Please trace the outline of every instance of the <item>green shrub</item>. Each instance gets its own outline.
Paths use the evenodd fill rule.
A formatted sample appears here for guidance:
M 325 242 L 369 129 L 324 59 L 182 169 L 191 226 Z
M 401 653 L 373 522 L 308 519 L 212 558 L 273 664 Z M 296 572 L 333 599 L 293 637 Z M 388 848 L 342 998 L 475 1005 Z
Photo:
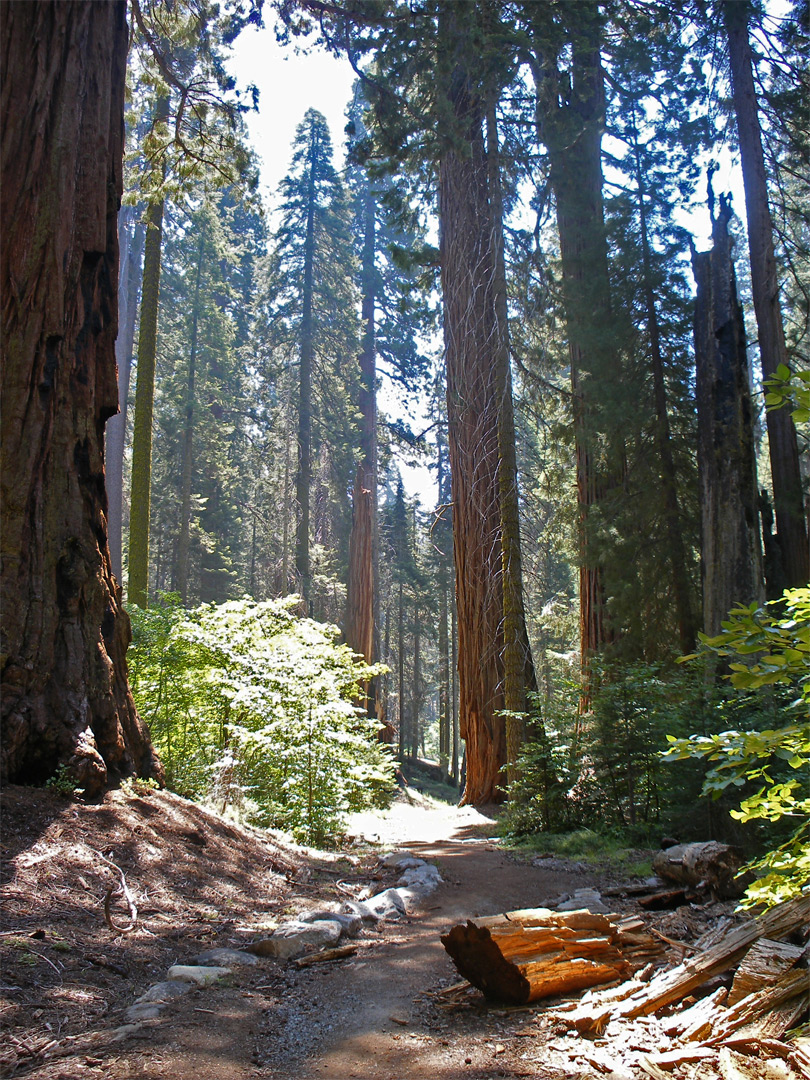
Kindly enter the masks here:
M 706 650 L 730 661 L 728 679 L 738 692 L 739 702 L 770 702 L 783 724 L 759 730 L 726 730 L 714 735 L 695 735 L 687 739 L 670 738 L 669 759 L 697 758 L 711 763 L 703 790 L 714 798 L 731 789 L 743 789 L 739 809 L 730 812 L 740 822 L 766 822 L 776 826 L 791 822 L 792 833 L 742 870 L 755 872 L 759 878 L 748 888 L 746 904 L 779 902 L 799 893 L 810 880 L 810 802 L 806 774 L 810 759 L 810 587 L 786 591 L 781 599 L 762 606 L 755 604 L 734 609 L 717 637 L 700 636 Z
M 133 609 L 133 642 L 129 655 L 131 681 L 139 712 L 148 723 L 166 769 L 168 786 L 189 797 L 214 799 L 220 811 L 236 804 L 249 821 L 290 831 L 298 840 L 319 844 L 339 832 L 344 813 L 372 805 L 384 805 L 394 788 L 394 765 L 389 749 L 377 741 L 377 724 L 359 713 L 353 703 L 360 695 L 360 683 L 378 673 L 337 641 L 338 629 L 294 616 L 297 598 L 260 602 L 247 599 L 185 611 L 170 595 L 148 610 Z

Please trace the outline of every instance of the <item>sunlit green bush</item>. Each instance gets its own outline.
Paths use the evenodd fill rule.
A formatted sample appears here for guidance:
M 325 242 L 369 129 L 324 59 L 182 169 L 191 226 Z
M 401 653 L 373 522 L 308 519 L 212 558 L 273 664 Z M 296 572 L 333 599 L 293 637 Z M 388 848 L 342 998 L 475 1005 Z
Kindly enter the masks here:
M 321 843 L 338 832 L 345 812 L 386 803 L 394 787 L 393 757 L 377 739 L 377 725 L 358 712 L 353 702 L 360 694 L 360 683 L 378 673 L 337 641 L 338 629 L 293 615 L 297 598 L 260 602 L 247 599 L 185 611 L 175 597 L 167 596 L 148 610 L 132 609 L 133 642 L 128 655 L 131 684 L 140 715 L 148 722 L 171 788 L 189 797 L 215 799 L 220 811 L 236 805 L 249 821 L 286 830 L 305 843 Z
M 780 696 L 782 725 L 756 730 L 726 730 L 714 735 L 694 735 L 688 739 L 672 739 L 668 755 L 671 759 L 698 758 L 711 763 L 703 790 L 714 797 L 730 789 L 741 789 L 740 809 L 731 811 L 733 817 L 742 822 L 792 823 L 791 835 L 743 868 L 759 875 L 747 891 L 747 902 L 773 904 L 797 894 L 810 883 L 810 793 L 807 785 L 810 756 L 810 587 L 788 590 L 781 599 L 762 606 L 754 604 L 733 609 L 719 636 L 701 639 L 706 649 L 729 661 L 729 681 L 739 691 L 741 700 L 765 698 L 770 688 L 788 690 L 787 696 Z

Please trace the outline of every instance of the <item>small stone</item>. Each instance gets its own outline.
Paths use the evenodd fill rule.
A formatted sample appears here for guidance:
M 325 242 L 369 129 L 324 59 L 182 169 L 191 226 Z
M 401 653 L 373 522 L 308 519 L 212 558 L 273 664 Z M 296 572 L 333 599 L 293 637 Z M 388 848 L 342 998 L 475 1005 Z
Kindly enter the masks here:
M 343 913 L 352 914 L 358 916 L 365 925 L 373 925 L 380 921 L 380 915 L 371 909 L 368 904 L 362 901 L 346 901 L 343 905 Z
M 179 980 L 200 985 L 206 985 L 215 982 L 226 975 L 232 974 L 228 967 L 214 966 L 181 965 L 173 965 L 167 972 L 169 979 Z
M 136 999 L 136 1004 L 147 1003 L 165 1003 L 188 992 L 191 987 L 191 983 L 187 981 L 173 980 L 156 983 L 148 988 L 146 992 Z
M 125 1020 L 131 1023 L 139 1021 L 144 1021 L 158 1017 L 163 1008 L 163 1004 L 149 1003 L 136 1003 L 128 1008 L 125 1013 Z
M 601 901 L 601 899 L 591 899 L 580 897 L 575 897 L 561 903 L 557 903 L 556 910 L 560 912 L 582 910 L 587 910 L 593 913 L 608 913 L 609 909 Z
M 133 1023 L 127 1023 L 116 1028 L 113 1032 L 113 1042 L 121 1041 L 141 1029 L 144 1024 L 137 1022 Z
M 389 889 L 369 898 L 366 902 L 369 909 L 374 912 L 382 919 L 397 919 L 406 913 L 406 908 L 404 900 L 397 889 Z
M 254 943 L 248 947 L 250 952 L 258 955 L 271 956 L 280 959 L 289 959 L 300 955 L 305 951 L 307 944 L 322 948 L 331 946 L 336 944 L 341 934 L 341 925 L 335 921 L 330 919 L 311 922 L 293 921 L 279 925 L 271 937 Z
M 310 923 L 314 921 L 333 921 L 339 924 L 343 935 L 350 938 L 356 938 L 362 930 L 362 919 L 359 914 L 352 912 L 342 912 L 327 910 L 316 910 L 300 915 L 300 921 Z
M 405 850 L 399 850 L 390 852 L 380 857 L 378 861 L 381 866 L 388 868 L 400 868 L 405 861 L 409 861 L 413 864 L 423 861 L 415 858 L 412 852 Z
M 225 966 L 234 965 L 253 966 L 259 963 L 256 956 L 241 950 L 225 948 L 217 948 L 201 953 L 196 960 L 197 965 L 216 965 Z

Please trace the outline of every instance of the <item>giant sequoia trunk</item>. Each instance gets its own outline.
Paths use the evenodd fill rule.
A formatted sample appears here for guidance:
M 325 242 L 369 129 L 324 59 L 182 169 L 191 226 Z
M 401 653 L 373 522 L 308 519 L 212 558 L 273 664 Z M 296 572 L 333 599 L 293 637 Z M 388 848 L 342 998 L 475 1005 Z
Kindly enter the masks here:
M 698 421 L 698 460 L 701 512 L 701 538 L 704 632 L 716 636 L 732 605 L 762 600 L 762 577 L 752 410 L 743 316 L 737 296 L 735 275 L 731 255 L 732 241 L 727 230 L 731 210 L 725 203 L 713 227 L 713 249 L 704 253 L 693 252 L 692 260 L 697 289 L 695 318 L 696 394 Z
M 458 626 L 458 655 L 460 734 L 466 742 L 467 770 L 463 803 L 480 804 L 500 798 L 501 769 L 507 760 L 502 690 L 503 668 L 502 595 L 498 455 L 497 339 L 492 298 L 493 262 L 484 131 L 485 105 L 473 86 L 474 54 L 470 41 L 469 6 L 449 4 L 440 7 L 440 90 L 452 118 L 452 137 L 447 137 L 441 152 L 439 190 L 440 245 L 447 379 L 449 453 L 451 467 Z
M 504 676 L 503 688 L 507 755 L 507 775 L 509 785 L 517 778 L 517 763 L 526 735 L 526 718 L 528 711 L 528 691 L 536 689 L 536 680 L 526 625 L 523 586 L 516 437 L 514 417 L 503 226 L 503 209 L 496 111 L 493 103 L 486 116 L 490 223 L 493 250 L 493 279 L 496 349 L 496 390 L 499 407 L 498 426 L 498 481 L 501 519 L 501 559 L 503 602 Z
M 124 2 L 89 4 L 52 1 L 48 4 L 17 2 L 0 4 L 3 73 L 2 100 L 2 262 L 2 545 L 2 775 L 8 781 L 42 783 L 63 762 L 90 794 L 125 774 L 155 775 L 161 770 L 128 690 L 125 655 L 131 631 L 109 563 L 103 457 L 104 423 L 117 409 L 115 351 L 118 260 L 117 216 L 122 186 L 123 98 L 127 35 Z
M 736 115 L 744 186 L 753 297 L 756 316 L 763 377 L 770 378 L 780 364 L 788 364 L 780 300 L 765 168 L 748 30 L 749 4 L 744 0 L 724 0 L 723 11 L 729 45 L 734 104 Z M 789 410 L 779 409 L 767 413 L 767 427 L 778 541 L 785 578 L 784 587 L 806 585 L 810 579 L 810 552 L 804 509 L 796 430 Z

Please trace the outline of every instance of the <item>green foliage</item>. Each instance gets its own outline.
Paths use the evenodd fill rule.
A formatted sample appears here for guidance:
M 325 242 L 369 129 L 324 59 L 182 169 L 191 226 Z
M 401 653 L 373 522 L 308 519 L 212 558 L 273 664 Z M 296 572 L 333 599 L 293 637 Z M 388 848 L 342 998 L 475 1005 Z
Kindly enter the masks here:
M 56 771 L 52 777 L 46 781 L 45 786 L 50 790 L 60 795 L 71 798 L 82 791 L 76 787 L 74 779 L 67 764 L 63 763 L 57 767 Z
M 676 777 L 662 768 L 660 753 L 666 746 L 667 732 L 687 733 L 703 708 L 703 677 L 663 662 L 654 664 L 602 664 L 598 669 L 598 687 L 590 714 L 578 714 L 578 682 L 571 680 L 565 693 L 555 700 L 537 700 L 547 735 L 546 741 L 528 741 L 520 762 L 520 777 L 510 792 L 510 804 L 507 811 L 508 829 L 515 836 L 541 831 L 612 826 L 646 843 L 661 829 L 690 831 L 702 810 L 697 801 L 702 778 L 696 768 L 681 770 Z
M 148 610 L 133 610 L 133 643 L 129 656 L 131 681 L 139 711 L 149 725 L 165 766 L 169 786 L 187 796 L 215 799 L 221 811 L 234 802 L 248 819 L 265 826 L 283 828 L 306 843 L 321 843 L 338 832 L 343 813 L 385 803 L 393 787 L 393 764 L 388 750 L 377 741 L 376 724 L 358 713 L 352 702 L 359 694 L 360 683 L 379 672 L 363 664 L 346 646 L 336 645 L 337 629 L 293 615 L 297 597 L 259 603 L 246 599 L 185 611 L 170 595 Z
M 159 790 L 159 785 L 153 778 L 131 777 L 127 777 L 122 782 L 119 789 L 130 798 L 143 796 L 154 790 Z
M 781 599 L 761 607 L 755 604 L 734 608 L 717 637 L 701 637 L 704 647 L 722 658 L 740 658 L 729 664 L 731 685 L 745 694 L 769 692 L 765 689 L 782 683 L 799 694 L 781 713 L 786 720 L 795 711 L 797 720 L 778 728 L 750 731 L 728 730 L 716 735 L 678 739 L 670 737 L 669 759 L 699 758 L 711 763 L 703 791 L 715 797 L 730 788 L 742 788 L 750 783 L 759 784 L 758 790 L 742 798 L 739 809 L 730 813 L 741 822 L 757 821 L 776 823 L 786 818 L 800 821 L 788 839 L 743 868 L 760 875 L 747 892 L 746 904 L 776 903 L 799 893 L 810 879 L 810 797 L 807 793 L 807 769 L 810 764 L 810 724 L 807 719 L 810 702 L 810 587 L 787 590 Z
M 793 372 L 785 364 L 780 364 L 772 378 L 765 380 L 763 384 L 766 388 L 765 404 L 769 411 L 786 406 L 790 407 L 794 421 L 798 424 L 807 424 L 810 420 L 810 370 L 801 370 Z

